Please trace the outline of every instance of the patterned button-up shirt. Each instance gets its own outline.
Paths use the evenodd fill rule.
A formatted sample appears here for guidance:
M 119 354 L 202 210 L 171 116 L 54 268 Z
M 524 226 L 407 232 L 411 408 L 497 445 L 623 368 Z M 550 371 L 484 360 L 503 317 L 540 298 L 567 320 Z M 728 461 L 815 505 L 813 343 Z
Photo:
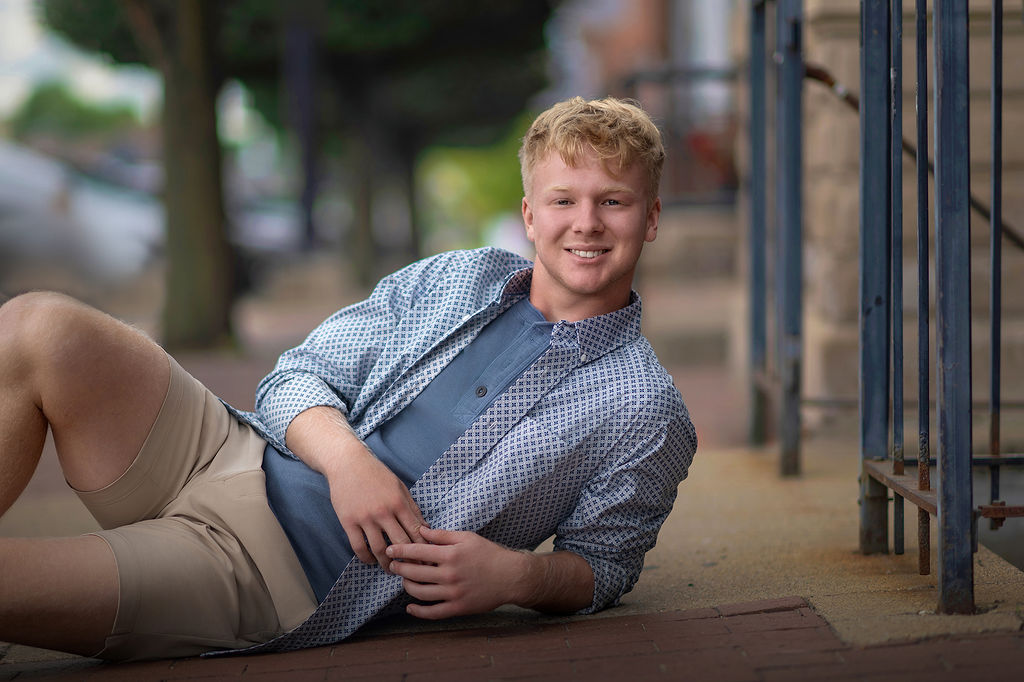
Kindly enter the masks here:
M 696 451 L 696 435 L 681 397 L 640 332 L 640 301 L 634 293 L 630 305 L 607 315 L 554 325 L 550 346 L 417 481 L 410 491 L 431 527 L 474 532 L 510 548 L 532 549 L 554 534 L 554 549 L 573 551 L 590 563 L 595 579 L 593 603 L 581 612 L 595 611 L 615 603 L 632 588 Z M 419 261 L 382 280 L 367 300 L 340 310 L 315 329 L 301 345 L 285 353 L 258 388 L 255 413 L 234 412 L 286 455 L 285 431 L 293 418 L 310 407 L 325 405 L 341 410 L 361 438 L 404 408 L 491 320 L 530 292 L 531 262 L 501 249 L 448 252 Z M 326 598 L 306 621 L 293 630 L 247 651 L 286 650 L 337 642 L 380 613 L 407 604 L 400 577 L 354 559 L 348 565 Z

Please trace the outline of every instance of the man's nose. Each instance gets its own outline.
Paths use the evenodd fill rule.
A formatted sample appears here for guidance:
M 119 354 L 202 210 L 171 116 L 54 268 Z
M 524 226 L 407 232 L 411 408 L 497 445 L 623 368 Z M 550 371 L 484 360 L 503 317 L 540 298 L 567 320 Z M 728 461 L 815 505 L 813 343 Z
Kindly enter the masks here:
M 595 204 L 587 202 L 580 202 L 573 227 L 575 231 L 583 233 L 589 233 L 603 231 L 603 226 L 600 219 L 598 208 Z

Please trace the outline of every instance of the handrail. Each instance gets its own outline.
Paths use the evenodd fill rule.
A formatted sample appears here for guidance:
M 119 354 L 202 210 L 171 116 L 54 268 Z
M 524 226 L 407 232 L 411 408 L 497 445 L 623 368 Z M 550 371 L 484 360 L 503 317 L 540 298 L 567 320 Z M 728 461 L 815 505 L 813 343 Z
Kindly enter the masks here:
M 810 80 L 818 82 L 826 86 L 828 90 L 853 110 L 858 112 L 860 103 L 858 96 L 843 85 L 823 66 L 805 62 L 805 77 Z M 1002 236 L 1019 249 L 1024 250 L 1024 236 L 1003 219 L 999 220 Z M 992 209 L 972 193 L 969 196 L 969 204 L 985 221 L 992 222 Z M 904 137 L 902 141 L 902 147 L 907 156 L 916 157 L 917 147 L 910 141 Z M 934 162 L 930 157 L 927 162 L 927 167 L 930 175 L 934 176 Z

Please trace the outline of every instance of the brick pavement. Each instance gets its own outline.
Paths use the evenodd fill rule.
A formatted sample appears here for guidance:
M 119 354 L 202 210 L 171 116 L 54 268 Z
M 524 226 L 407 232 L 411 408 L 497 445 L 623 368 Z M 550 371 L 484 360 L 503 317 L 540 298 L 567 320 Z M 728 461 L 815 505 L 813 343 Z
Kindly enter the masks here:
M 406 682 L 441 680 L 448 682 L 492 680 L 712 680 L 716 682 L 766 682 L 830 680 L 876 682 L 954 682 L 1019 679 L 1024 666 L 1024 633 L 1010 632 L 947 637 L 869 647 L 852 647 L 841 642 L 827 623 L 800 596 L 707 608 L 623 616 L 597 617 L 512 626 L 361 636 L 339 645 L 282 654 L 119 664 L 92 664 L 79 660 L 0 669 L 0 679 L 118 680 L 364 680 Z

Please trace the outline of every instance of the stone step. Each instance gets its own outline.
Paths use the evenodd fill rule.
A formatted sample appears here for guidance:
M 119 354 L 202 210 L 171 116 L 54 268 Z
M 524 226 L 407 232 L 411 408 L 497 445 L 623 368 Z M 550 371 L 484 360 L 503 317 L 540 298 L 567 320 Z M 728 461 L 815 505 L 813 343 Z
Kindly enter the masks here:
M 736 280 L 723 278 L 694 281 L 647 277 L 637 286 L 644 304 L 643 329 L 663 364 L 678 366 L 733 367 L 744 344 L 743 338 L 745 323 L 744 301 Z
M 702 280 L 736 276 L 739 272 L 738 261 L 738 230 L 735 207 L 729 206 L 683 206 L 679 207 L 667 207 L 662 214 L 656 241 L 646 246 L 638 277 L 669 278 L 680 281 Z

